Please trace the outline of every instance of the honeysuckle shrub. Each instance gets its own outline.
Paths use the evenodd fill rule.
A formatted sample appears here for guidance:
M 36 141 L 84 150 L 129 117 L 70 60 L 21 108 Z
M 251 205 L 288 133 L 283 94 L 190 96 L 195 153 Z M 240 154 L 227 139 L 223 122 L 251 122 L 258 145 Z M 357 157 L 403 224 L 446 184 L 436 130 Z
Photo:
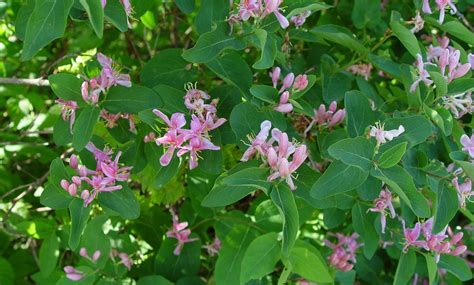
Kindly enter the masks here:
M 356 1 L 272 0 L 9 0 L 0 2 L 0 81 L 1 123 L 0 208 L 2 212 L 0 238 L 0 284 L 223 284 L 454 284 L 471 283 L 474 264 L 473 216 L 474 143 L 472 114 L 474 23 L 473 0 Z

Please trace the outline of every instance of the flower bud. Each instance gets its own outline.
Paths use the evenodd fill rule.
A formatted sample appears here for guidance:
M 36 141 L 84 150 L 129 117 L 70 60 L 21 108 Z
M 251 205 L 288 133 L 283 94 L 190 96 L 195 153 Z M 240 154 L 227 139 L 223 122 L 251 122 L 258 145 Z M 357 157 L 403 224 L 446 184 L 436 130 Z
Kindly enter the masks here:
M 77 192 L 77 185 L 73 183 L 71 184 L 70 184 L 67 191 L 68 191 L 68 193 L 72 196 L 76 196 Z
M 329 106 L 328 111 L 332 113 L 334 113 L 336 111 L 337 107 L 337 103 L 336 101 L 332 101 Z
M 81 86 L 81 94 L 84 101 L 87 102 L 89 101 L 89 85 L 87 81 L 84 81 Z
M 80 165 L 78 168 L 79 175 L 82 177 L 86 177 L 87 175 L 87 167 L 83 165 Z
M 78 168 L 78 160 L 77 156 L 73 154 L 74 155 L 71 155 L 70 159 L 69 164 L 71 168 L 76 169 Z
M 299 91 L 301 91 L 305 89 L 308 85 L 307 75 L 305 74 L 301 75 L 298 75 L 295 79 L 293 86 L 293 88 Z
M 274 148 L 272 147 L 270 147 L 267 152 L 267 157 L 269 166 L 272 168 L 276 168 L 278 160 L 278 157 L 276 152 Z
M 84 247 L 82 247 L 79 252 L 79 254 L 83 257 L 88 257 L 87 249 Z
M 60 183 L 61 187 L 65 190 L 68 190 L 69 184 L 70 184 L 67 180 L 63 179 L 60 181 Z
M 276 89 L 278 82 L 281 72 L 281 69 L 279 67 L 275 67 L 271 73 L 270 74 L 274 89 L 275 87 Z
M 80 177 L 78 176 L 73 176 L 72 178 L 72 182 L 78 186 L 80 186 L 82 182 Z
M 100 250 L 96 250 L 92 256 L 92 261 L 95 262 L 100 258 L 101 254 Z
M 91 193 L 87 190 L 83 190 L 81 194 L 81 199 L 83 199 L 85 201 L 89 198 L 90 194 Z
M 281 91 L 289 88 L 293 85 L 294 79 L 295 77 L 293 73 L 290 73 L 286 75 L 283 81 L 283 83 Z
M 463 245 L 456 247 L 451 253 L 451 254 L 456 256 L 462 254 L 467 250 L 467 246 Z

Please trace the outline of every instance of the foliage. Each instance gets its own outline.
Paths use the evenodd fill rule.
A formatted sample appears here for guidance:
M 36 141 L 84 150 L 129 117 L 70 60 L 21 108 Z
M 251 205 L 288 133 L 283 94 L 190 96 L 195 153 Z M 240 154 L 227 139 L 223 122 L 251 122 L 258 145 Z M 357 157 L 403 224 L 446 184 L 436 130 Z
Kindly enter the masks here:
M 386 1 L 242 0 L 9 0 L 0 3 L 0 104 L 1 108 L 0 179 L 0 284 L 390 284 L 459 284 L 472 281 L 473 255 L 473 211 L 474 147 L 472 101 L 474 60 L 473 1 Z

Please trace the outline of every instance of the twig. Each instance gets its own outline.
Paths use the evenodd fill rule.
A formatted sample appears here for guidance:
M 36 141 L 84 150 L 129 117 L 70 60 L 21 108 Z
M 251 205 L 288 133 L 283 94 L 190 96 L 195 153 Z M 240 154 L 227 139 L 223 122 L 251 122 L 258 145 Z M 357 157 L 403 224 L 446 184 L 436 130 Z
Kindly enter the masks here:
M 43 86 L 50 86 L 50 82 L 46 79 L 40 78 L 35 79 L 19 78 L 8 78 L 0 77 L 0 85 L 3 84 L 9 84 L 24 85 Z

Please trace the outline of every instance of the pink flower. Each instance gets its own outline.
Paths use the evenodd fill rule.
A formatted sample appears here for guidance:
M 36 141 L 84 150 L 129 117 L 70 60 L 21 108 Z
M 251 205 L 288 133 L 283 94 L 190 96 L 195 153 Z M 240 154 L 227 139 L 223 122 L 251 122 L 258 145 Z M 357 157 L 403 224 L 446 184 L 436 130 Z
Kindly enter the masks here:
M 282 113 L 288 113 L 292 111 L 293 110 L 293 106 L 290 102 L 289 104 L 289 98 L 290 94 L 287 90 L 280 95 L 280 99 L 279 104 L 273 109 L 275 110 Z
M 376 137 L 375 138 L 377 142 L 377 146 L 392 140 L 400 135 L 406 130 L 404 128 L 401 124 L 398 129 L 387 131 L 384 130 L 384 125 L 379 122 L 378 122 L 374 125 L 376 126 L 371 126 L 370 133 L 368 134 L 372 137 Z
M 430 7 L 429 0 L 423 0 L 422 11 L 427 14 L 432 14 L 431 8 Z
M 396 217 L 396 213 L 392 203 L 392 196 L 391 192 L 387 189 L 383 190 L 381 190 L 381 191 L 378 198 L 374 200 L 374 203 L 375 207 L 369 209 L 369 211 L 373 212 L 377 212 L 381 213 L 381 217 L 382 233 L 385 233 L 386 221 L 386 209 L 388 208 L 390 212 L 390 215 L 392 219 Z
M 417 54 L 416 65 L 418 74 L 418 78 L 414 81 L 410 88 L 410 92 L 414 93 L 416 89 L 420 82 L 422 81 L 426 84 L 425 85 L 429 86 L 434 82 L 428 78 L 430 78 L 430 76 L 428 72 L 424 67 L 425 64 L 420 54 Z
M 300 73 L 295 79 L 293 84 L 293 88 L 297 91 L 301 91 L 305 89 L 308 85 L 308 81 L 307 76 L 306 74 L 301 75 Z
M 114 161 L 113 161 L 109 163 L 101 162 L 101 169 L 104 174 L 108 177 L 113 179 L 117 181 L 125 181 L 129 178 L 131 167 L 119 167 L 118 164 L 119 159 L 121 155 L 121 152 L 119 151 L 116 156 Z
M 328 258 L 330 265 L 340 271 L 345 272 L 351 270 L 356 262 L 356 250 L 363 245 L 357 243 L 358 234 L 354 233 L 350 236 L 346 236 L 340 233 L 336 233 L 335 235 L 339 241 L 335 244 L 331 243 L 329 240 L 325 239 L 324 242 L 327 246 L 333 250 L 332 254 Z
M 281 73 L 281 71 L 280 67 L 275 67 L 269 74 L 271 78 L 273 85 L 274 88 L 276 88 L 278 83 L 279 78 Z
M 221 247 L 221 241 L 216 237 L 215 237 L 212 243 L 204 245 L 203 248 L 205 248 L 210 256 L 214 256 L 218 254 Z
M 297 28 L 302 26 L 305 22 L 307 17 L 308 17 L 311 15 L 311 11 L 307 10 L 297 15 L 291 17 L 291 19 L 290 19 Z
M 463 208 L 466 206 L 466 200 L 470 201 L 470 197 L 474 195 L 474 191 L 472 191 L 472 182 L 469 178 L 465 179 L 464 183 L 460 184 L 458 182 L 458 177 L 455 177 L 452 181 L 453 184 L 457 192 L 460 207 Z
M 441 25 L 444 21 L 445 13 L 446 6 L 449 6 L 451 10 L 451 14 L 455 14 L 457 11 L 457 9 L 453 2 L 450 0 L 435 0 L 435 2 L 438 7 L 440 11 L 439 19 L 438 21 Z
M 75 154 L 71 155 L 70 159 L 69 164 L 71 168 L 76 169 L 78 168 L 78 158 Z
M 402 220 L 403 230 L 406 241 L 402 251 L 407 252 L 408 248 L 408 247 L 412 246 L 421 247 L 426 247 L 426 242 L 424 241 L 419 241 L 418 239 L 420 235 L 421 226 L 419 222 L 415 224 L 414 228 L 413 229 L 407 228 L 405 228 L 405 222 L 406 221 Z
M 249 140 L 251 141 L 251 145 L 249 147 L 244 153 L 241 159 L 241 161 L 248 161 L 252 156 L 258 152 L 261 155 L 265 155 L 267 146 L 266 143 L 271 127 L 271 122 L 267 120 L 266 120 L 261 123 L 260 127 L 260 131 L 254 139 L 251 138 L 253 137 L 248 136 Z
M 365 80 L 368 80 L 371 74 L 371 69 L 372 71 L 373 67 L 370 63 L 368 64 L 361 63 L 359 64 L 355 64 L 347 68 L 347 70 L 355 75 L 359 75 L 364 77 Z
M 326 127 L 331 128 L 343 122 L 345 117 L 345 109 L 337 110 L 337 102 L 333 101 L 329 106 L 328 110 L 326 112 L 326 106 L 323 104 L 320 105 L 319 108 L 314 110 L 314 115 L 311 122 L 305 130 L 304 132 L 305 136 L 311 129 L 315 124 L 321 127 Z
M 70 132 L 72 133 L 72 130 L 75 119 L 75 112 L 78 107 L 77 103 L 74 101 L 66 101 L 62 99 L 56 99 L 58 100 L 54 101 L 62 106 L 61 115 L 62 119 L 65 121 L 69 121 Z
M 471 92 L 467 92 L 465 93 L 448 96 L 443 96 L 442 99 L 445 108 L 449 110 L 453 113 L 454 117 L 458 119 L 465 115 L 466 114 L 470 114 L 474 111 L 474 107 Z
M 98 62 L 102 65 L 102 71 L 100 77 L 101 82 L 105 82 L 105 87 L 109 87 L 117 85 L 121 85 L 127 87 L 131 87 L 130 75 L 126 74 L 122 74 L 118 71 L 112 67 L 113 62 L 111 58 L 109 58 L 101 53 L 97 53 L 97 58 Z
M 463 134 L 460 139 L 460 141 L 463 146 L 462 150 L 468 152 L 472 159 L 473 157 L 474 159 L 474 133 L 470 138 L 465 134 Z
M 80 271 L 71 266 L 65 266 L 64 269 L 65 274 L 66 272 L 66 277 L 70 280 L 74 281 L 78 281 L 82 279 L 84 275 L 83 276 L 83 272 Z
M 133 264 L 133 263 L 128 254 L 123 252 L 119 253 L 118 252 L 118 257 L 119 257 L 121 261 L 119 262 L 122 264 L 130 271 Z
M 173 212 L 175 211 L 171 211 L 173 224 L 171 230 L 167 231 L 166 236 L 169 237 L 177 239 L 178 243 L 174 251 L 175 256 L 176 255 L 180 255 L 182 249 L 185 243 L 189 243 L 198 240 L 197 238 L 189 238 L 191 231 L 188 229 L 186 229 L 189 223 L 185 222 L 179 222 L 179 217 Z
M 469 63 L 472 70 L 474 70 L 474 55 L 473 53 L 469 53 L 468 56 L 468 63 Z

